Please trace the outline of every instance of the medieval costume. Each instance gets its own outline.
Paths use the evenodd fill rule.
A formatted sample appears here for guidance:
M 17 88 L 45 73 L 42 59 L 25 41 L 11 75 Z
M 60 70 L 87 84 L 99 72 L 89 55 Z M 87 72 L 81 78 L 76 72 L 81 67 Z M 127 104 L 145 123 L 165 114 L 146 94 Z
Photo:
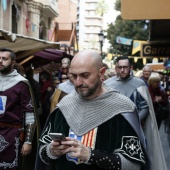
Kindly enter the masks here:
M 162 169 L 166 170 L 167 169 L 163 152 L 159 134 L 157 126 L 153 107 L 151 98 L 147 88 L 145 84 L 141 79 L 131 76 L 129 78 L 125 80 L 123 78 L 123 80 L 119 77 L 113 77 L 105 81 L 104 84 L 109 87 L 117 90 L 122 94 L 130 98 L 136 105 L 140 119 L 142 124 L 142 128 L 143 128 L 147 143 L 147 149 L 151 164 L 151 170 L 158 170 Z M 144 113 L 145 112 L 148 107 L 149 111 L 147 115 L 145 114 Z M 144 111 L 142 114 L 142 110 L 144 110 Z
M 3 169 L 10 170 L 19 170 L 19 158 L 21 158 L 21 153 L 20 149 L 22 148 L 22 144 L 25 143 L 31 144 L 33 139 L 34 134 L 35 126 L 37 122 L 37 118 L 35 119 L 34 113 L 34 109 L 32 103 L 31 92 L 30 94 L 29 88 L 28 81 L 14 70 L 9 74 L 4 76 L 0 73 L 0 136 L 1 142 L 0 157 L 0 169 L 5 170 Z M 39 130 L 37 126 L 37 131 Z
M 72 81 L 68 80 L 64 82 L 58 85 L 58 86 L 55 90 L 51 98 L 51 105 L 50 112 L 52 112 L 55 108 L 61 99 L 66 95 L 74 91 L 75 90 L 74 85 L 70 82 Z
M 130 166 L 130 170 L 145 169 L 149 170 L 149 163 L 145 148 L 146 147 L 144 135 L 140 125 L 138 117 L 135 111 L 135 105 L 126 97 L 115 91 L 107 90 L 105 93 L 91 100 L 83 99 L 76 91 L 66 96 L 58 103 L 57 107 L 50 115 L 45 128 L 40 138 L 39 152 L 37 155 L 36 166 L 35 170 L 69 170 L 67 169 L 76 170 L 83 170 L 118 169 L 123 170 Z M 66 136 L 72 137 L 80 141 L 86 146 L 91 147 L 91 156 L 88 162 L 85 163 L 78 159 L 71 157 L 68 153 L 57 158 L 54 158 L 49 155 L 49 145 L 52 140 L 49 135 L 50 132 L 62 133 Z
M 138 91 L 138 88 L 144 86 L 144 82 L 136 77 L 130 76 L 129 78 L 125 79 L 122 80 L 120 77 L 113 77 L 105 81 L 104 84 L 107 86 L 117 90 L 122 94 L 130 98 L 135 104 L 137 108 L 137 111 L 139 115 L 139 117 L 141 121 L 145 119 L 147 117 L 148 113 L 148 105 L 147 103 Z

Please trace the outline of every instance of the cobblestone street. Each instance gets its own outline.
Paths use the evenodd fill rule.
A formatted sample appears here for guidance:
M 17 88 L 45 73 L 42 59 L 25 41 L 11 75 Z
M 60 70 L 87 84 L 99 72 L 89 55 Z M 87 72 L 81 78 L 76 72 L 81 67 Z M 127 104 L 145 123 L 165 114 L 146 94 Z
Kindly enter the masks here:
M 168 134 L 165 129 L 165 123 L 163 122 L 160 128 L 159 133 L 160 131 L 160 136 L 162 144 L 163 149 L 166 162 L 167 166 L 167 170 L 170 170 L 170 146 L 168 140 Z

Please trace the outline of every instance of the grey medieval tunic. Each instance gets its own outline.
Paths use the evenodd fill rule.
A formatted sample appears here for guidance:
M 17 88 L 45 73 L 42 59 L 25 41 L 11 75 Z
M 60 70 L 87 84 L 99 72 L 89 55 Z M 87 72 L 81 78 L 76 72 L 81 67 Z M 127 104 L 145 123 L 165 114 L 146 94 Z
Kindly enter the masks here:
M 108 87 L 118 91 L 122 94 L 130 98 L 135 91 L 140 94 L 141 97 L 146 101 L 148 106 L 149 106 L 149 113 L 144 122 L 143 127 L 144 132 L 147 142 L 147 151 L 150 159 L 151 165 L 151 170 L 167 170 L 166 164 L 163 152 L 160 138 L 155 117 L 155 115 L 151 98 L 148 90 L 144 82 L 140 79 L 136 77 L 130 76 L 127 80 L 123 80 L 119 77 L 114 76 L 114 77 L 108 79 L 103 83 Z

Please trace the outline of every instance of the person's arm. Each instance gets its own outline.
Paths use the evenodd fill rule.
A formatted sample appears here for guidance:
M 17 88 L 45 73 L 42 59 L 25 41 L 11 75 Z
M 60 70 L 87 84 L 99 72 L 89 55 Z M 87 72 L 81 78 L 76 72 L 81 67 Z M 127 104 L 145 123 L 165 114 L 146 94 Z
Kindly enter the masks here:
M 95 150 L 91 152 L 91 155 L 89 160 L 88 163 L 95 164 L 100 167 L 106 169 L 118 170 L 116 169 L 124 170 L 139 170 L 141 169 L 141 165 L 133 162 L 127 159 L 121 154 L 109 154 L 105 153 Z
M 24 129 L 25 138 L 23 146 L 21 150 L 22 155 L 27 155 L 31 152 L 32 148 L 32 142 L 34 134 L 35 128 L 35 121 L 34 114 L 32 113 L 27 112 L 26 114 L 25 112 L 25 131 Z
M 149 112 L 149 107 L 145 108 L 142 109 L 138 112 L 140 121 L 146 120 L 144 119 L 148 116 Z
M 33 111 L 33 105 L 30 92 L 29 87 L 26 83 L 23 83 L 23 85 L 21 89 L 21 97 L 20 95 L 21 103 L 21 111 L 24 115 L 23 118 L 23 122 L 24 138 L 24 143 L 21 150 L 22 155 L 27 155 L 31 152 L 32 148 L 32 142 L 35 129 L 35 117 Z
M 135 99 L 136 97 L 136 102 L 135 102 L 137 109 L 140 121 L 146 120 L 144 119 L 148 116 L 149 112 L 149 108 L 148 104 L 144 98 L 142 97 L 138 91 L 137 90 L 134 96 Z

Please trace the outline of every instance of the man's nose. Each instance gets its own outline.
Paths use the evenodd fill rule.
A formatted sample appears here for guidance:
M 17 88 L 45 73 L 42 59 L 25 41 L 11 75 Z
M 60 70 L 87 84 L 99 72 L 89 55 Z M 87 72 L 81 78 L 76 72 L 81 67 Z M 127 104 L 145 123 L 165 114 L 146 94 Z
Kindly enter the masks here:
M 76 82 L 76 86 L 78 86 L 82 85 L 83 82 L 82 79 L 83 78 L 77 77 Z

